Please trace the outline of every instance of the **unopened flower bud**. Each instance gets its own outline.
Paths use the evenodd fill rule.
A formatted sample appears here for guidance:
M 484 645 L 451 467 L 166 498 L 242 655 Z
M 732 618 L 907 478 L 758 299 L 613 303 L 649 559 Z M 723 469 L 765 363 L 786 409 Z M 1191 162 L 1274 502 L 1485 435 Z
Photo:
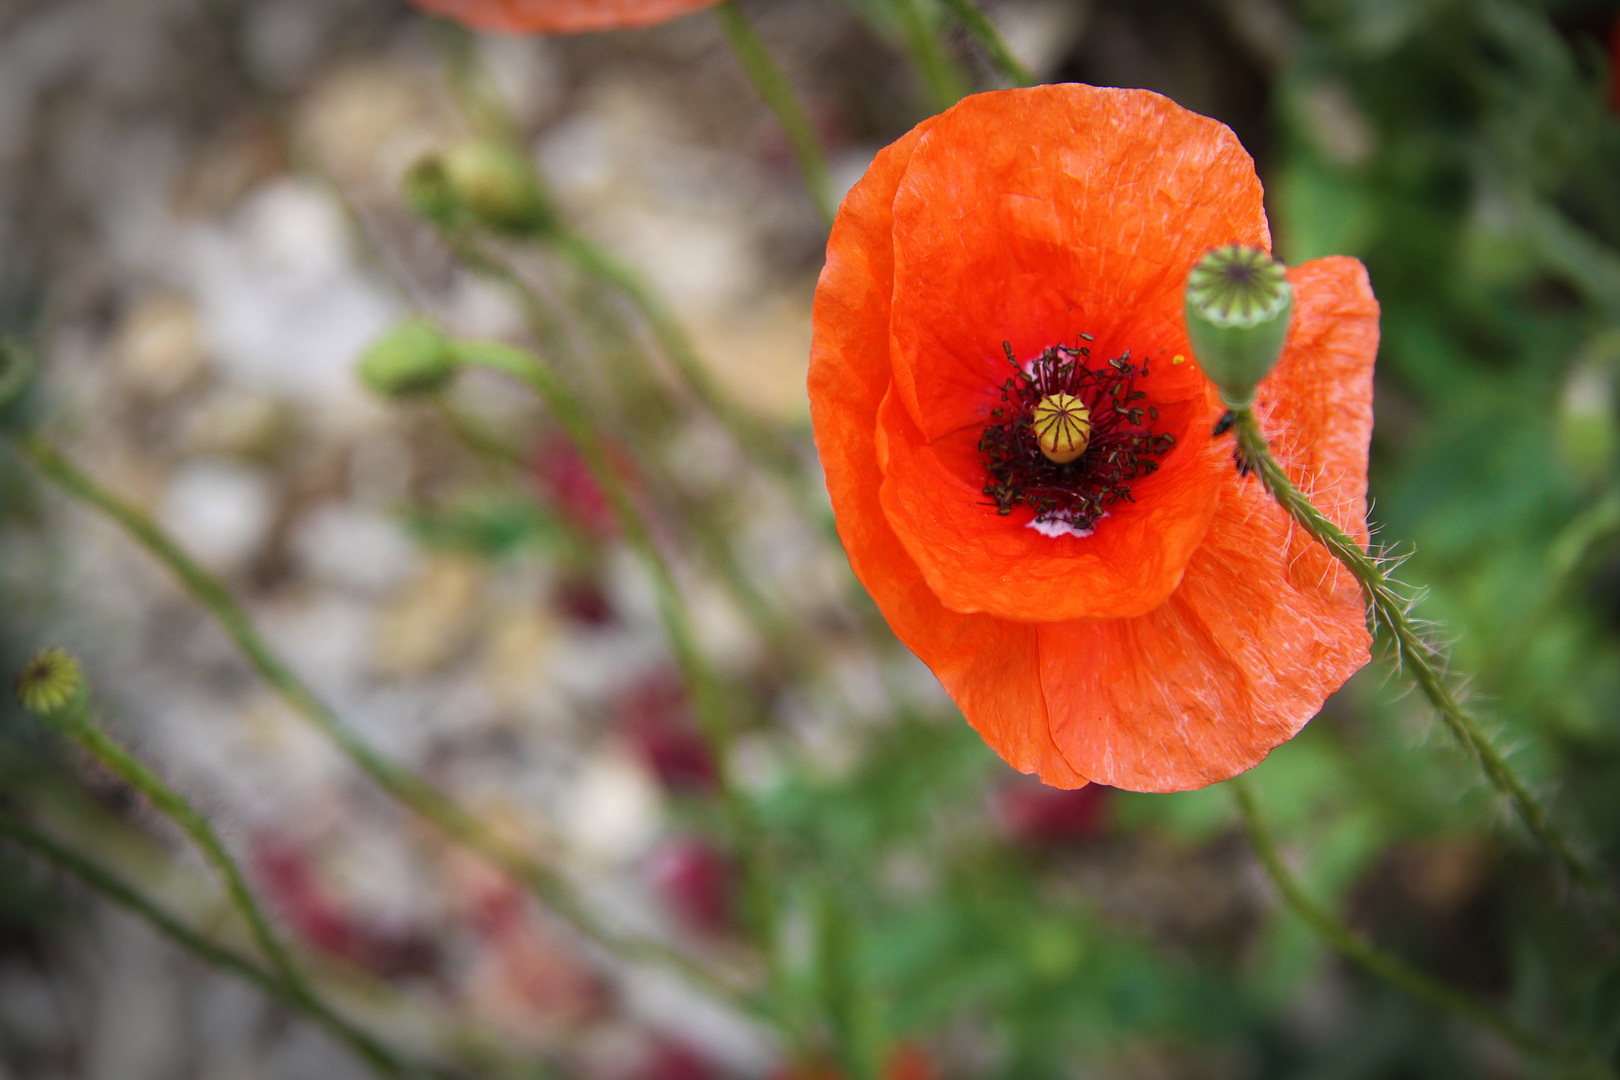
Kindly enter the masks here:
M 402 397 L 433 393 L 448 383 L 455 371 L 456 359 L 452 343 L 438 327 L 425 319 L 413 318 L 401 322 L 368 349 L 360 360 L 359 371 L 362 380 L 378 394 L 389 397 Z
M 417 161 L 406 173 L 402 181 L 402 191 L 407 201 L 421 217 L 434 224 L 444 228 L 452 227 L 460 220 L 463 208 L 450 179 L 443 158 L 431 153 Z
M 1072 395 L 1060 392 L 1043 398 L 1033 410 L 1032 427 L 1039 449 L 1047 459 L 1057 464 L 1066 464 L 1080 457 L 1088 447 L 1093 427 L 1090 411 L 1080 399 Z
M 531 162 L 508 147 L 491 141 L 473 141 L 455 148 L 443 160 L 443 170 L 455 197 L 466 210 L 485 226 L 496 231 L 524 235 L 541 232 L 552 223 L 553 216 Z
M 78 698 L 84 686 L 82 672 L 76 660 L 64 650 L 55 647 L 42 650 L 25 666 L 16 681 L 15 688 L 18 699 L 26 710 L 42 719 L 60 713 Z
M 1262 249 L 1235 244 L 1211 250 L 1193 269 L 1187 281 L 1185 309 L 1188 336 L 1198 362 L 1229 408 L 1246 408 L 1253 403 L 1256 386 L 1274 367 L 1286 339 L 1294 296 L 1283 266 Z

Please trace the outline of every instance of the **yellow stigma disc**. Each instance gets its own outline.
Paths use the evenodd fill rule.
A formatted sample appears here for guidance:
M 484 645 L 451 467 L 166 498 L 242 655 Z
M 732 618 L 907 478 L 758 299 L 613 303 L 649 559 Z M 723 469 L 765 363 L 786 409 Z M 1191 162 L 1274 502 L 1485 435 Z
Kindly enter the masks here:
M 1076 397 L 1062 392 L 1043 398 L 1034 409 L 1032 423 L 1038 446 L 1045 457 L 1056 464 L 1066 464 L 1080 457 L 1086 450 L 1092 434 L 1092 424 L 1089 409 Z

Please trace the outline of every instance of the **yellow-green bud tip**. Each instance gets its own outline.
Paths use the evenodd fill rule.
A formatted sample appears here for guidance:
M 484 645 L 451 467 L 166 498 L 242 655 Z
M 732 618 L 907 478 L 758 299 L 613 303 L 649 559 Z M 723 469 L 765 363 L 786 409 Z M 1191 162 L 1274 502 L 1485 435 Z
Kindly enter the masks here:
M 1293 292 L 1284 267 L 1262 249 L 1235 244 L 1211 250 L 1191 271 L 1186 287 L 1185 312 L 1188 336 L 1202 371 L 1214 382 L 1228 408 L 1243 408 L 1252 404 L 1256 386 L 1274 366 L 1286 339 L 1293 303 Z
M 430 394 L 442 388 L 454 375 L 456 360 L 452 344 L 439 328 L 425 319 L 413 318 L 401 322 L 370 347 L 360 360 L 359 373 L 362 381 L 378 394 L 388 397 L 400 397 Z
M 16 694 L 23 707 L 36 716 L 47 717 L 59 712 L 76 699 L 84 685 L 82 673 L 77 661 L 63 649 L 53 647 L 42 650 L 24 667 L 15 684 Z
M 1057 464 L 1066 464 L 1080 457 L 1088 447 L 1093 427 L 1089 409 L 1077 397 L 1064 393 L 1058 393 L 1042 398 L 1033 411 L 1032 426 L 1039 449 L 1047 459 Z
M 482 224 L 492 230 L 520 235 L 530 235 L 544 230 L 552 224 L 553 216 L 532 163 L 510 147 L 497 142 L 479 140 L 462 144 L 449 152 L 442 160 L 443 173 L 454 196 L 464 208 Z

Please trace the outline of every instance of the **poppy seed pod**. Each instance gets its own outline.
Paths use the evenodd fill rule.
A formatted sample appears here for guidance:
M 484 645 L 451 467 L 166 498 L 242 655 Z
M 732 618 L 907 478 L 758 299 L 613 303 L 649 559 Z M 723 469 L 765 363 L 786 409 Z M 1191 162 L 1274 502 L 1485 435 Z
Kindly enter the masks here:
M 495 231 L 519 235 L 531 235 L 543 231 L 553 223 L 553 216 L 532 164 L 513 149 L 495 142 L 481 140 L 461 144 L 443 157 L 443 170 L 451 191 L 462 207 L 482 224 Z
M 430 394 L 439 390 L 452 378 L 457 364 L 453 344 L 439 328 L 425 319 L 413 318 L 401 322 L 370 347 L 360 360 L 359 373 L 362 381 L 375 392 L 386 397 L 403 397 Z
M 47 718 L 59 713 L 78 698 L 84 687 L 83 675 L 77 661 L 63 649 L 53 647 L 42 650 L 24 667 L 15 684 L 17 698 L 27 711 L 41 718 Z
M 1283 266 L 1258 247 L 1233 244 L 1211 250 L 1189 273 L 1185 303 L 1187 334 L 1200 367 L 1219 390 L 1223 403 L 1233 410 L 1252 405 L 1257 385 L 1275 366 L 1285 342 L 1293 307 L 1293 291 Z
M 402 181 L 402 191 L 407 201 L 422 218 L 442 228 L 452 227 L 461 219 L 463 207 L 452 185 L 443 159 L 434 153 L 418 160 L 406 173 Z

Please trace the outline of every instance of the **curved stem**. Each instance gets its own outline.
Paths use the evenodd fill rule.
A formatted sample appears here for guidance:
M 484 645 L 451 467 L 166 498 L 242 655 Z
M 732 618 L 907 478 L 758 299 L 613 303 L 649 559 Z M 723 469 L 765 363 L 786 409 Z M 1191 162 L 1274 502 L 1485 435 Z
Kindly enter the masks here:
M 1401 668 L 1423 692 L 1454 737 L 1476 757 L 1490 782 L 1509 799 L 1530 833 L 1595 900 L 1611 928 L 1620 931 L 1620 908 L 1602 876 L 1572 845 L 1540 802 L 1513 771 L 1498 748 L 1461 705 L 1445 678 L 1445 654 L 1417 630 L 1408 613 L 1409 604 L 1376 559 L 1313 505 L 1307 497 L 1296 488 L 1270 450 L 1252 408 L 1234 411 L 1235 432 L 1241 461 L 1257 473 L 1266 488 L 1293 520 L 1353 573 L 1362 586 L 1376 627 L 1383 629 L 1396 648 Z
M 945 49 L 918 0 L 893 0 L 907 49 L 923 80 L 935 109 L 942 112 L 958 102 L 968 91 L 966 79 L 954 60 Z
M 146 515 L 103 489 L 36 434 L 20 439 L 20 449 L 44 476 L 75 497 L 108 516 L 175 574 L 189 593 L 214 616 L 250 664 L 279 695 L 326 734 L 355 765 L 394 798 L 462 844 L 482 854 L 519 881 L 546 906 L 589 939 L 627 960 L 651 962 L 674 969 L 715 995 L 738 1004 L 737 991 L 677 950 L 644 939 L 627 937 L 607 929 L 561 876 L 534 860 L 416 773 L 379 755 L 277 656 L 226 587 L 203 569 Z
M 583 458 L 611 506 L 625 540 L 653 576 L 660 613 L 693 702 L 694 709 L 715 761 L 720 797 L 742 864 L 745 891 L 754 897 L 755 928 L 764 949 L 771 950 L 774 936 L 767 872 L 752 815 L 730 778 L 732 726 L 723 691 L 698 644 L 697 634 L 686 613 L 673 576 L 580 399 L 542 359 L 517 347 L 495 341 L 462 341 L 456 346 L 460 362 L 501 372 L 528 384 L 537 392 Z
M 403 1077 L 410 1071 L 393 1053 L 370 1037 L 339 1019 L 314 991 L 273 929 L 236 863 L 208 821 L 179 794 L 95 724 L 88 714 L 88 702 L 82 699 L 71 707 L 78 713 L 77 721 L 64 727 L 78 745 L 145 798 L 186 833 L 224 885 L 230 901 L 247 926 L 257 946 L 274 970 L 276 982 L 299 1007 L 318 1019 L 377 1071 L 392 1077 Z
M 790 141 L 806 186 L 824 221 L 830 225 L 837 210 L 830 174 L 812 125 L 792 88 L 735 0 L 725 0 L 714 9 L 735 53 L 762 98 L 776 115 Z
M 303 1003 L 292 998 L 274 976 L 256 961 L 226 946 L 215 943 L 184 924 L 132 887 L 78 853 L 44 835 L 22 819 L 0 810 L 0 834 L 77 878 L 93 890 L 125 908 L 151 925 L 162 934 L 208 963 L 248 981 L 264 992 L 296 1008 L 304 1008 Z
M 1570 1057 L 1507 1016 L 1454 989 L 1385 952 L 1337 918 L 1311 898 L 1283 862 L 1275 840 L 1261 816 L 1256 799 L 1246 781 L 1241 777 L 1228 781 L 1242 815 L 1244 827 L 1256 855 L 1284 901 L 1325 943 L 1371 974 L 1429 1004 L 1489 1030 L 1529 1056 L 1560 1066 L 1568 1075 L 1597 1078 L 1613 1078 L 1614 1072 L 1595 1059 Z
M 717 384 L 682 325 L 648 283 L 636 271 L 581 234 L 563 228 L 548 237 L 549 244 L 584 273 L 605 282 L 623 295 L 644 319 L 655 340 L 692 394 L 726 429 L 748 454 L 783 480 L 807 520 L 819 519 L 798 455 L 774 430 L 736 404 Z
M 1011 51 L 998 29 L 973 0 L 944 0 L 945 6 L 962 26 L 977 40 L 999 72 L 1016 87 L 1028 87 L 1036 82 L 1034 75 Z

